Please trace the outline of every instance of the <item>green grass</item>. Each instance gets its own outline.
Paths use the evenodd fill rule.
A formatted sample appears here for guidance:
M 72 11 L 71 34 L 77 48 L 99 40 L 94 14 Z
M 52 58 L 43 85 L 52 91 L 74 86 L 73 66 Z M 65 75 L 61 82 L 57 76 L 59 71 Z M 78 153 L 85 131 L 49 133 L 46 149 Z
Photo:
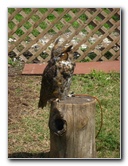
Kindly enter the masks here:
M 16 107 L 16 112 L 12 113 L 14 119 L 9 124 L 9 153 L 11 154 L 15 153 L 26 152 L 32 154 L 39 154 L 40 152 L 49 151 L 50 145 L 50 138 L 48 125 L 49 113 L 49 106 L 41 110 L 37 108 L 38 102 L 38 98 L 39 94 L 41 77 L 23 76 L 19 78 L 12 78 L 12 85 L 9 78 L 9 89 L 12 89 L 13 96 L 9 92 L 9 110 L 12 112 Z M 85 94 L 97 97 L 101 104 L 103 111 L 103 125 L 101 131 L 96 139 L 96 143 L 97 155 L 98 158 L 120 158 L 120 75 L 117 73 L 111 73 L 107 74 L 100 72 L 93 71 L 91 74 L 81 75 L 74 75 L 71 86 L 71 91 L 73 91 L 77 94 Z M 100 116 L 101 110 L 97 101 L 96 110 L 96 133 L 98 132 L 100 125 Z M 20 114 L 20 119 L 14 114 Z M 22 104 L 22 102 L 28 103 L 26 105 Z M 13 103 L 11 111 L 10 104 Z M 10 97 L 14 96 L 13 101 Z
M 30 8 L 23 8 L 23 11 L 27 14 L 28 14 L 33 10 Z
M 23 20 L 23 16 L 21 14 L 17 14 L 15 17 L 15 19 L 19 22 Z
M 15 10 L 15 8 L 8 8 L 8 13 L 12 14 Z
M 75 76 L 73 77 L 72 90 L 76 91 L 75 92 L 75 93 L 88 94 L 94 96 L 96 96 L 100 101 L 103 111 L 103 126 L 101 131 L 97 139 L 96 138 L 97 152 L 98 157 L 103 158 L 119 158 L 120 156 L 120 87 L 119 89 L 120 83 L 120 78 L 119 74 L 115 73 L 106 74 L 102 72 L 97 72 L 93 71 L 92 73 L 88 75 L 79 76 Z M 97 133 L 100 126 L 100 108 L 97 102 L 96 119 L 96 131 Z

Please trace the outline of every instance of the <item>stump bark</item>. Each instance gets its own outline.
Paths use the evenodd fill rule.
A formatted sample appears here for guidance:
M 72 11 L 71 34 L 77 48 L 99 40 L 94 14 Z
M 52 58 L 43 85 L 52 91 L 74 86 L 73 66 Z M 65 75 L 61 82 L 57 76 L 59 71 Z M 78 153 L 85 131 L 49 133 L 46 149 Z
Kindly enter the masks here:
M 95 143 L 95 109 L 96 101 L 93 97 L 89 96 L 78 96 L 74 97 L 68 98 L 59 102 L 52 102 L 51 108 L 50 111 L 49 126 L 50 132 L 50 158 L 95 158 L 96 156 Z

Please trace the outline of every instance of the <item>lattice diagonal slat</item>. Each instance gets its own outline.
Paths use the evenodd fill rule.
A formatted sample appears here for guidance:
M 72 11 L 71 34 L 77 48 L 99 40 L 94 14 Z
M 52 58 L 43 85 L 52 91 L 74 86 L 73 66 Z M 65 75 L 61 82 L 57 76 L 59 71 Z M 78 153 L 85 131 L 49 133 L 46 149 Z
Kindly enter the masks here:
M 81 56 L 76 61 L 99 61 L 118 60 L 120 56 L 120 9 L 118 8 L 70 8 L 54 8 L 48 8 L 50 9 L 42 8 L 12 8 L 14 9 L 9 8 L 8 11 L 8 53 L 13 52 L 24 61 L 27 63 L 33 63 L 35 59 L 39 62 L 47 62 L 50 58 L 50 53 L 53 46 L 55 40 L 59 37 L 61 45 L 74 45 L 73 50 L 79 52 Z

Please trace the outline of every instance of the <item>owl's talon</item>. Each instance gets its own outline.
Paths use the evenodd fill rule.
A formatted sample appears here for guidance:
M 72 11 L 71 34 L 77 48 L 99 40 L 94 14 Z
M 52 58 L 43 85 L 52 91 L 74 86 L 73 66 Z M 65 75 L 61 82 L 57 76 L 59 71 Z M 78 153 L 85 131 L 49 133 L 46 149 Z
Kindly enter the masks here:
M 60 102 L 59 98 L 58 98 L 54 101 L 59 102 Z
M 74 92 L 70 92 L 72 93 L 68 94 L 68 97 L 74 97 L 75 96 Z

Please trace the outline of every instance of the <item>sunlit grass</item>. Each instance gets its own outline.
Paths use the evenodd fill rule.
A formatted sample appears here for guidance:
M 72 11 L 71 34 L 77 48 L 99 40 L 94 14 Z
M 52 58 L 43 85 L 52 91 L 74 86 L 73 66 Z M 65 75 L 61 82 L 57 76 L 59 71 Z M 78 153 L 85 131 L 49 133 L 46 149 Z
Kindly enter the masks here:
M 13 93 L 16 97 L 28 104 L 28 106 L 24 106 L 23 108 L 19 105 L 14 103 L 14 108 L 17 107 L 17 112 L 21 108 L 20 115 L 20 120 L 15 119 L 10 123 L 8 128 L 9 132 L 9 142 L 8 146 L 9 150 L 9 153 L 23 152 L 34 153 L 39 153 L 50 149 L 50 135 L 48 126 L 49 114 L 49 106 L 43 109 L 38 109 L 38 98 L 40 89 L 40 85 L 41 77 L 25 76 L 22 76 L 22 78 L 15 80 L 13 85 L 17 87 Z M 86 75 L 74 75 L 71 86 L 71 91 L 74 91 L 75 94 L 85 94 L 97 97 L 101 104 L 103 111 L 103 125 L 101 131 L 96 139 L 96 143 L 97 155 L 98 158 L 120 158 L 120 75 L 117 73 L 112 73 L 106 74 L 102 72 L 96 72 L 94 71 L 90 74 Z M 98 102 L 96 108 L 96 133 L 98 132 L 100 125 L 100 119 L 101 121 L 100 112 L 101 112 Z M 33 95 L 35 97 L 33 100 Z

